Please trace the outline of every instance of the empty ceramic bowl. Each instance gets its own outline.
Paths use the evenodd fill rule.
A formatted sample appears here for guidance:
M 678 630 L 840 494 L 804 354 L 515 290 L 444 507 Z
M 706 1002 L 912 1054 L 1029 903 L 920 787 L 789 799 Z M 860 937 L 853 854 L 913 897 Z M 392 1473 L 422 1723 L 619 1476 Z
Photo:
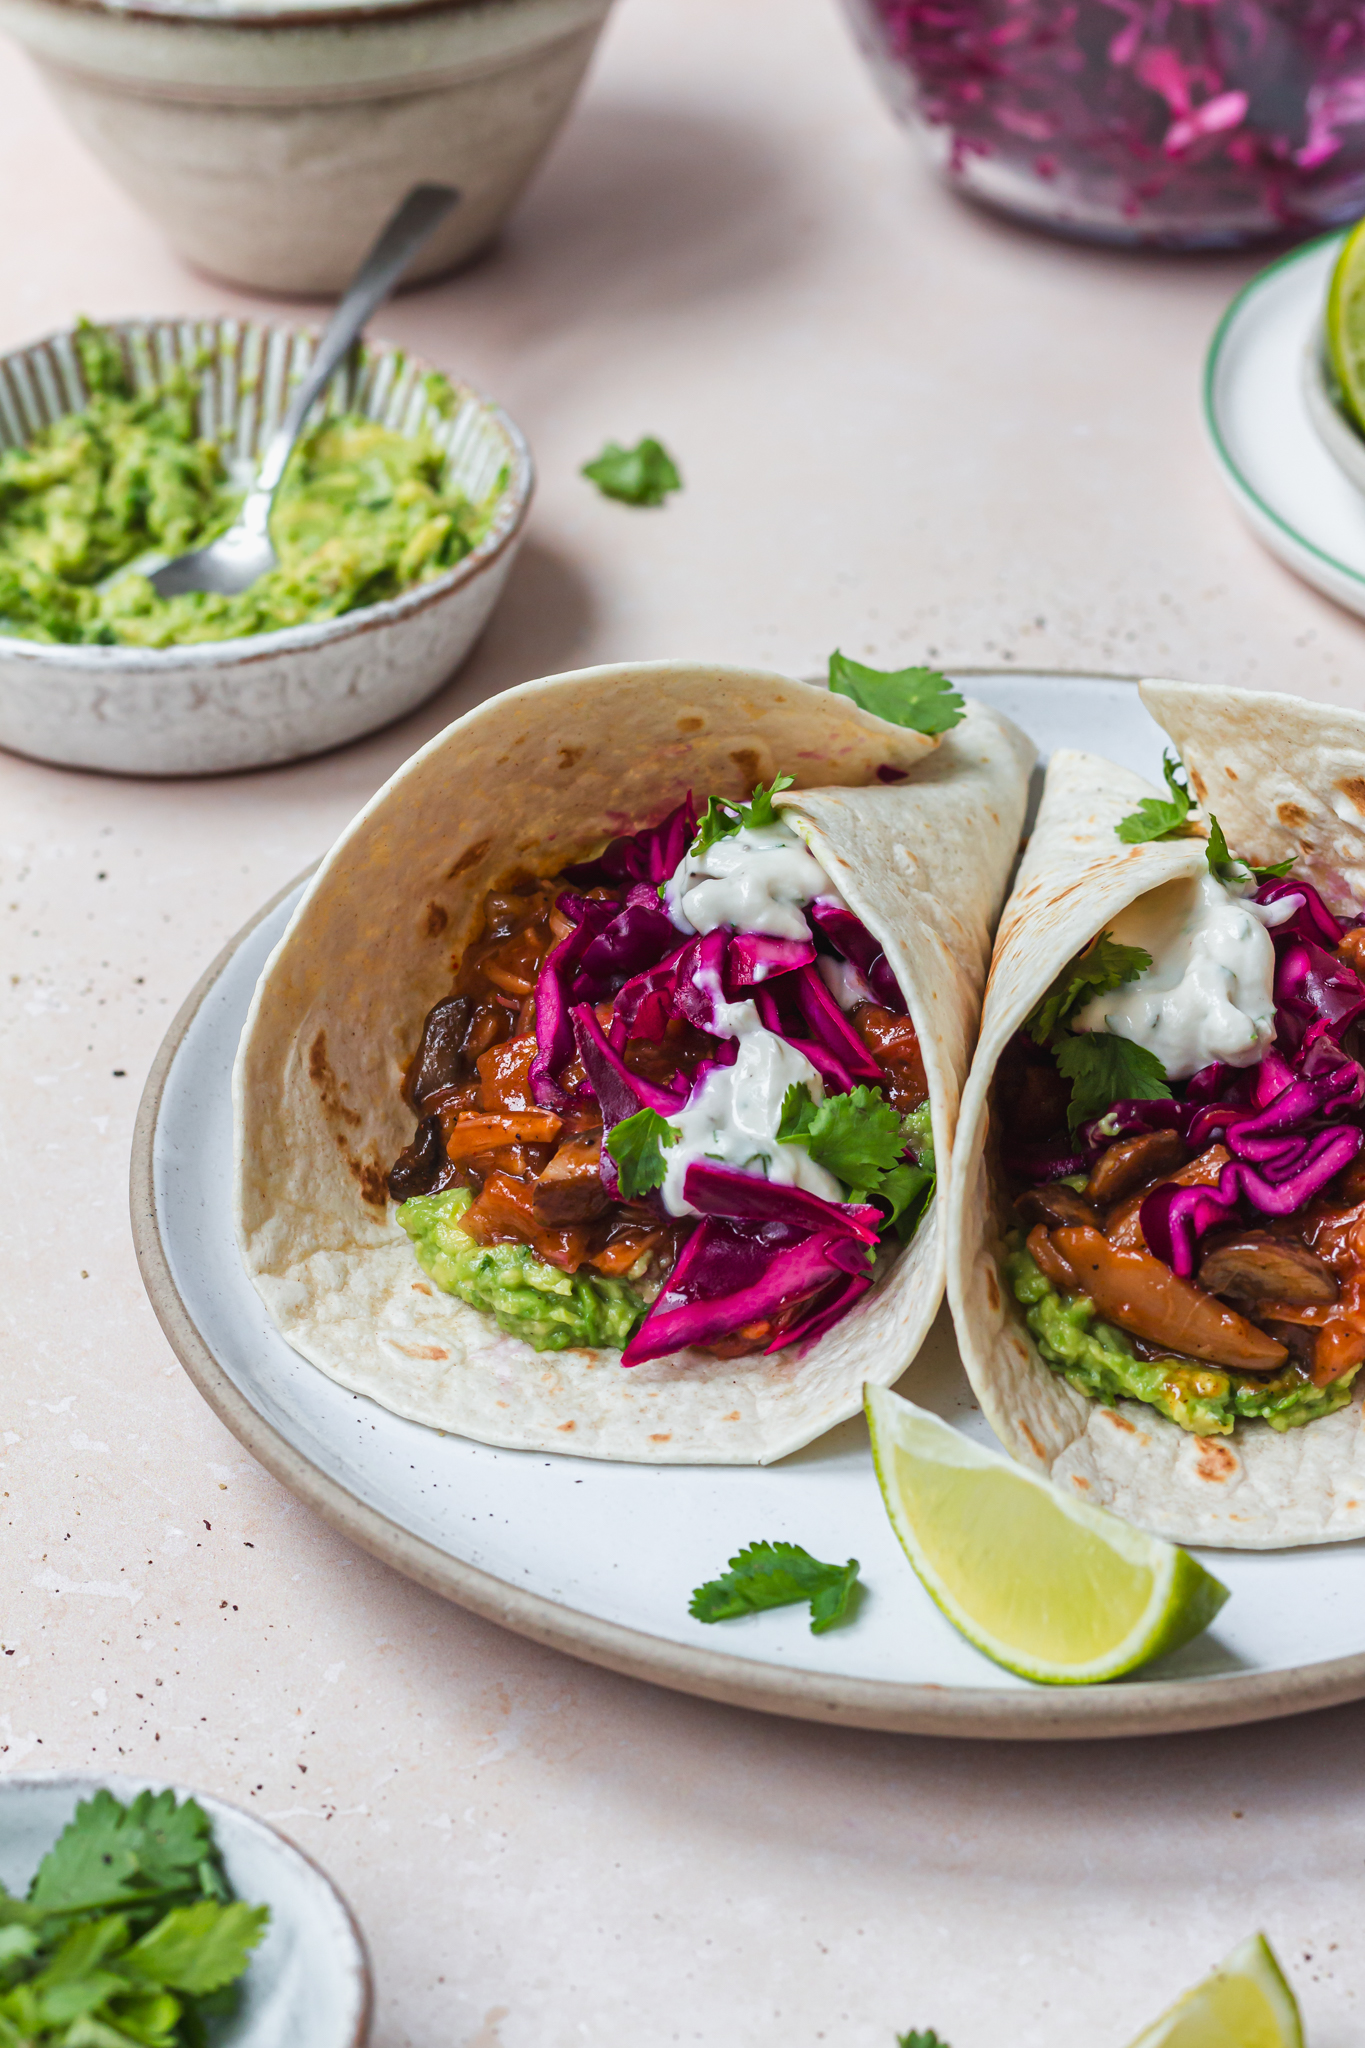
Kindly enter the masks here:
M 371 1975 L 363 1939 L 345 1900 L 319 1866 L 263 1820 L 207 1795 L 175 1786 L 177 1800 L 192 1795 L 208 1815 L 229 1881 L 239 1900 L 270 1906 L 270 1923 L 244 1977 L 236 2013 L 214 2032 L 215 2048 L 362 2048 L 369 2039 L 373 1998 Z M 78 1804 L 104 1788 L 126 1804 L 144 1789 L 163 1790 L 160 1781 L 84 1772 L 0 1775 L 0 1883 L 22 1898 L 38 1865 L 72 1817 Z
M 455 185 L 463 202 L 424 248 L 409 279 L 437 276 L 476 253 L 494 235 L 565 119 L 612 1 L 606 0 L 295 0 L 138 0 L 72 5 L 69 0 L 0 0 L 0 24 L 25 46 L 65 115 L 95 157 L 191 263 L 238 283 L 291 295 L 340 292 L 405 190 L 423 180 Z
M 249 637 L 153 649 L 43 643 L 0 632 L 0 745 L 61 765 L 147 775 L 206 774 L 276 763 L 332 748 L 402 716 L 443 684 L 465 658 L 494 607 L 517 549 L 534 479 L 529 449 L 506 413 L 469 386 L 453 382 L 454 410 L 443 414 L 425 388 L 429 366 L 386 343 L 368 343 L 328 390 L 328 411 L 352 409 L 401 432 L 427 426 L 447 453 L 446 478 L 477 503 L 499 490 L 491 525 L 475 549 L 456 565 L 390 599 L 333 618 Z M 138 390 L 152 388 L 178 363 L 203 375 L 202 431 L 221 440 L 231 460 L 249 466 L 280 418 L 289 390 L 310 363 L 317 337 L 309 331 L 254 322 L 164 319 L 111 323 Z M 86 403 L 88 395 L 72 333 L 67 332 L 0 358 L 0 448 L 23 443 L 43 426 Z

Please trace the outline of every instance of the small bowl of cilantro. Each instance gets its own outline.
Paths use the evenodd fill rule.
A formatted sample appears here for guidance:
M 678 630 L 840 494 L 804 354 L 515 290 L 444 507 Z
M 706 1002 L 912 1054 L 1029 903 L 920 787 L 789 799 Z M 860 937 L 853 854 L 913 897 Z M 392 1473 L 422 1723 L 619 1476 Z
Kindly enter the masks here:
M 71 330 L 0 358 L 0 745 L 62 765 L 150 775 L 216 773 L 294 759 L 339 745 L 403 715 L 448 680 L 469 652 L 500 594 L 518 546 L 533 484 L 530 454 L 514 423 L 482 394 L 384 343 L 364 344 L 334 380 L 294 450 L 271 509 L 277 566 L 242 594 L 158 596 L 148 577 L 167 560 L 213 538 L 231 524 L 264 446 L 313 356 L 314 333 L 262 322 L 206 319 L 79 323 Z
M 6 2048 L 268 2048 L 363 2048 L 369 2034 L 373 1991 L 363 1941 L 344 1901 L 319 1868 L 265 1822 L 213 1798 L 124 1778 L 77 1774 L 10 1775 L 0 1778 L 0 2043 Z

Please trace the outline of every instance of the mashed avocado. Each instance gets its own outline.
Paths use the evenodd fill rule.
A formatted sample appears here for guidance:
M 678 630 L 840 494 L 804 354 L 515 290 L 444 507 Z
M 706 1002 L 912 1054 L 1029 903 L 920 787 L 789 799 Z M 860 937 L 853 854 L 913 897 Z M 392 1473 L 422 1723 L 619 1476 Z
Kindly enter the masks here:
M 210 539 L 230 524 L 241 496 L 217 445 L 197 433 L 198 382 L 181 370 L 157 390 L 134 394 L 117 347 L 104 331 L 84 324 L 76 337 L 91 401 L 0 458 L 0 631 L 45 642 L 156 647 L 258 634 L 330 617 L 382 600 L 447 569 L 468 554 L 484 533 L 502 482 L 478 508 L 444 484 L 445 455 L 428 433 L 402 436 L 354 414 L 328 418 L 300 440 L 275 498 L 270 529 L 280 565 L 235 598 L 197 592 L 161 600 L 139 570 Z M 434 404 L 450 403 L 449 385 L 428 379 Z
M 1148 1361 L 1137 1357 L 1125 1333 L 1097 1317 L 1094 1303 L 1085 1294 L 1059 1294 L 1018 1239 L 1014 1239 L 1005 1261 L 1006 1276 L 1044 1359 L 1082 1393 L 1109 1405 L 1126 1398 L 1149 1404 L 1184 1429 L 1198 1436 L 1231 1433 L 1237 1420 L 1262 1419 L 1279 1432 L 1303 1425 L 1347 1405 L 1355 1370 L 1325 1387 L 1315 1387 L 1304 1368 L 1292 1363 L 1271 1379 L 1241 1374 L 1179 1356 Z
M 449 1189 L 440 1193 L 410 1198 L 396 1210 L 397 1219 L 413 1241 L 418 1262 L 439 1287 L 493 1317 L 506 1334 L 524 1339 L 538 1351 L 558 1351 L 581 1346 L 623 1348 L 646 1312 L 646 1303 L 624 1282 L 593 1274 L 568 1274 L 537 1259 L 528 1246 L 517 1244 L 479 1245 L 457 1226 L 474 1197 L 467 1189 Z

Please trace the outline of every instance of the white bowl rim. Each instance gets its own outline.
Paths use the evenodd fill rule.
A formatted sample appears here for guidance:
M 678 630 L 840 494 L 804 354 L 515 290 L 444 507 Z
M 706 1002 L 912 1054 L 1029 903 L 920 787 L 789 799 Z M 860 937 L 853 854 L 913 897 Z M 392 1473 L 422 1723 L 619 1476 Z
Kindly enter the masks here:
M 363 345 L 372 350 L 392 350 L 420 372 L 444 376 L 488 416 L 504 436 L 512 456 L 511 470 L 492 528 L 470 553 L 439 576 L 414 585 L 393 597 L 325 619 L 258 634 L 155 648 L 43 642 L 0 632 L 0 660 L 87 671 L 94 666 L 109 674 L 182 671 L 244 666 L 297 650 L 327 644 L 397 623 L 435 603 L 494 564 L 518 538 L 527 516 L 535 484 L 534 462 L 525 436 L 504 409 L 481 390 L 395 342 L 363 335 Z M 306 322 L 276 321 L 251 315 L 207 314 L 125 315 L 92 324 L 111 330 L 226 323 L 318 338 L 319 328 Z M 0 352 L 0 365 L 76 334 L 74 324 Z
M 332 1877 L 317 1860 L 271 1822 L 227 1799 L 167 1778 L 130 1773 L 58 1768 L 42 1771 L 10 1771 L 0 1774 L 0 1803 L 9 1788 L 59 1791 L 69 1787 L 86 1796 L 104 1788 L 126 1803 L 142 1791 L 171 1791 L 179 1802 L 190 1797 L 210 1811 L 219 1810 L 257 1834 L 269 1837 L 284 1853 L 297 1859 L 333 1895 L 354 1946 L 363 2001 L 349 2048 L 363 2048 L 369 2038 L 374 2016 L 374 1975 L 364 1935 L 354 1911 Z
M 117 0 L 42 0 L 43 5 L 86 16 L 186 28 L 219 28 L 236 32 L 262 29 L 291 31 L 361 26 L 374 27 L 445 14 L 457 15 L 487 12 L 491 5 L 514 13 L 523 0 L 389 0 L 355 0 L 355 4 L 272 6 L 227 8 L 188 0 L 130 0 L 126 6 Z M 555 40 L 563 32 L 556 28 L 545 35 L 546 41 Z M 601 0 L 604 15 L 612 0 Z

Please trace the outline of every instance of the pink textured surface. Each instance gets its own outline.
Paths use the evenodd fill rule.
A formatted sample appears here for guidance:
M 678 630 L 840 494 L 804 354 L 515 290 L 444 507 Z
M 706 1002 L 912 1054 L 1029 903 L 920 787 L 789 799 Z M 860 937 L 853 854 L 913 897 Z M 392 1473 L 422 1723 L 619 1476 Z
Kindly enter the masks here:
M 864 659 L 1142 669 L 1341 696 L 1359 690 L 1360 628 L 1265 559 L 1229 511 L 1198 431 L 1198 370 L 1209 330 L 1249 261 L 1145 262 L 1052 244 L 964 211 L 934 188 L 880 108 L 833 10 L 794 0 L 623 0 L 581 110 L 497 254 L 469 275 L 387 310 L 379 328 L 495 392 L 530 434 L 543 478 L 530 535 L 498 617 L 463 678 L 407 724 L 318 763 L 211 784 L 122 784 L 0 757 L 0 944 L 5 1144 L 0 1251 L 0 1768 L 93 1765 L 177 1775 L 276 1817 L 338 1877 L 369 1933 L 380 1987 L 380 2048 L 568 2048 L 576 2042 L 890 2048 L 897 2028 L 934 2025 L 955 2048 L 1119 2048 L 1170 1995 L 1258 1924 L 1291 1964 L 1318 2048 L 1357 2040 L 1365 1974 L 1358 1933 L 1361 1708 L 1230 1735 L 1046 1751 L 850 1735 L 712 1708 L 576 1665 L 445 1607 L 341 1544 L 249 1461 L 201 1404 L 159 1335 L 133 1265 L 124 1197 L 128 1144 L 140 1083 L 174 1008 L 225 937 L 322 847 L 392 767 L 460 708 L 510 681 L 595 660 L 690 653 L 809 672 L 837 641 Z M 1 344 L 91 315 L 256 306 L 182 270 L 64 132 L 22 59 L 0 49 Z M 689 488 L 659 514 L 597 500 L 575 470 L 606 439 L 645 432 L 675 449 Z

